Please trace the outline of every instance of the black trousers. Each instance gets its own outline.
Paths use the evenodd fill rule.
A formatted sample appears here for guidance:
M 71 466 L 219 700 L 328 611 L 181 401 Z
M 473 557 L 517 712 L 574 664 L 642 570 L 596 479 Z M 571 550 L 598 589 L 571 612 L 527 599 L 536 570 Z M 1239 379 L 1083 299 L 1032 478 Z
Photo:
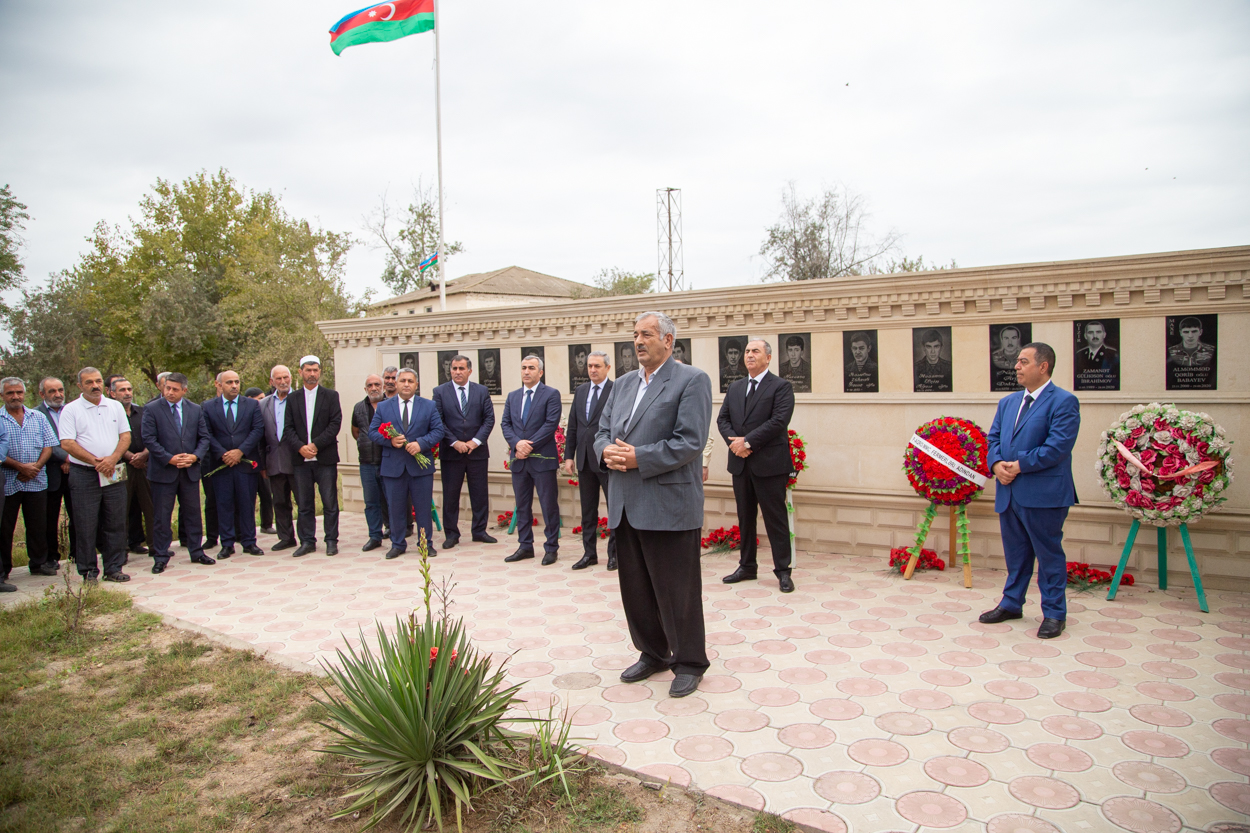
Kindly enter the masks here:
M 598 526 L 600 495 L 602 490 L 605 508 L 609 475 L 587 467 L 578 473 L 584 555 L 597 557 Z M 609 558 L 617 557 L 616 530 L 609 530 L 607 549 Z
M 488 481 L 489 459 L 484 457 L 479 459 L 463 459 L 455 461 L 440 460 L 441 477 L 443 490 L 443 529 L 447 538 L 459 538 L 460 532 L 458 526 L 461 489 L 467 476 L 472 515 L 471 534 L 477 538 L 486 534 L 489 511 L 489 498 Z
M 320 494 L 323 506 L 323 527 L 325 543 L 338 543 L 338 533 L 337 464 L 301 460 L 295 463 L 294 483 L 296 500 L 298 504 L 297 530 L 300 543 L 316 544 L 315 502 L 314 487 Z
M 261 527 L 267 529 L 273 526 L 274 518 L 273 499 L 268 479 L 260 475 L 257 485 L 257 493 L 259 500 L 260 509 Z
M 209 480 L 217 501 L 220 542 L 224 549 L 237 543 L 245 547 L 256 546 L 256 530 L 255 511 L 258 475 L 248 462 L 241 463 L 218 472 Z
M 128 522 L 128 546 L 132 548 L 145 542 L 150 551 L 153 546 L 152 526 L 154 510 L 150 488 L 145 468 L 136 468 L 127 464 Z
M 68 474 L 63 473 L 59 487 L 55 490 L 50 489 L 46 491 L 45 524 L 45 539 L 48 550 L 48 562 L 55 564 L 63 557 L 71 557 L 74 526 L 68 486 Z M 69 522 L 69 551 L 62 553 L 60 549 L 59 529 L 62 503 L 65 507 L 65 513 Z M 59 465 L 53 461 L 47 465 Z
M 286 474 L 271 474 L 265 481 L 268 485 L 272 497 L 273 515 L 273 520 L 280 543 L 294 542 L 296 538 L 293 517 L 293 508 L 292 497 L 294 486 L 294 476 Z
M 101 487 L 96 469 L 83 465 L 71 464 L 69 478 L 74 524 L 73 549 L 78 572 L 84 577 L 95 578 L 99 576 L 99 564 L 96 554 L 97 538 L 102 554 L 105 575 L 121 572 L 126 558 L 126 517 L 127 495 L 125 482 Z
M 197 496 L 195 512 L 196 525 L 202 529 L 204 538 L 203 545 L 207 547 L 215 547 L 218 541 L 218 523 L 215 491 L 211 483 L 212 477 L 202 478 L 197 483 L 197 488 L 203 488 L 202 498 Z M 189 508 L 184 508 L 184 501 L 178 498 L 179 540 L 184 547 L 189 547 L 190 542 L 183 529 L 190 529 L 191 520 Z M 221 464 L 218 460 L 214 466 L 206 462 L 201 465 L 201 471 L 207 473 Z M 200 508 L 201 504 L 203 508 L 203 520 L 200 521 Z
M 171 556 L 172 530 L 171 525 L 175 498 L 179 505 L 179 534 L 185 542 L 193 559 L 204 556 L 203 526 L 200 511 L 200 481 L 191 479 L 186 470 L 179 470 L 177 480 L 172 483 L 149 482 L 154 506 L 153 543 L 151 554 L 156 563 L 166 564 Z
M 559 546 L 559 523 L 560 513 L 558 499 L 558 489 L 555 470 L 534 472 L 527 467 L 521 471 L 512 470 L 512 482 L 516 503 L 516 512 L 518 543 L 522 549 L 534 550 L 534 538 L 532 525 L 534 492 L 537 492 L 544 519 L 545 531 L 545 553 L 557 553 Z
M 677 531 L 637 530 L 630 525 L 624 509 L 617 529 L 618 577 L 624 609 L 633 643 L 641 651 L 641 660 L 652 666 L 671 667 L 675 674 L 703 675 L 709 665 L 706 649 L 700 565 L 700 529 Z
M 26 532 L 26 545 L 31 572 L 49 562 L 45 533 L 46 507 L 46 490 L 36 491 L 18 491 L 4 498 L 3 509 L 0 513 L 0 577 L 8 576 L 12 569 L 12 549 L 18 512 L 20 507 Z
M 741 535 L 740 566 L 752 570 L 757 570 L 757 510 L 762 512 L 773 557 L 775 575 L 789 575 L 791 568 L 791 543 L 785 502 L 788 474 L 763 477 L 747 474 L 733 475 L 733 485 L 736 502 L 739 528 Z

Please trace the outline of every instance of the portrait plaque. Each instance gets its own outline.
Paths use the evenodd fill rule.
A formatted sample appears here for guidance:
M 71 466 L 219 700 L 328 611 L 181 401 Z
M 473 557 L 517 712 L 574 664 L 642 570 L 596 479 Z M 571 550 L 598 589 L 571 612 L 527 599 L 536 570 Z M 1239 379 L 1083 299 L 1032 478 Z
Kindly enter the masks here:
M 1104 318 L 1079 321 L 1074 321 L 1074 351 L 1073 390 L 1078 391 L 1120 391 L 1120 320 L 1115 318 Z
M 1020 349 L 1032 340 L 1031 323 L 1013 323 L 1009 324 L 993 324 L 989 325 L 990 349 L 990 390 L 994 392 L 1008 392 L 1018 390 L 1022 387 L 1017 380 L 1015 367 Z
M 500 350 L 496 348 L 478 349 L 478 363 L 477 370 L 478 382 L 487 388 L 489 394 L 495 396 L 502 395 L 502 386 L 500 372 Z
M 808 393 L 812 392 L 811 341 L 811 333 L 784 333 L 779 335 L 779 368 L 778 375 L 791 383 L 795 393 Z
M 744 336 L 723 336 L 718 338 L 719 360 L 720 392 L 725 394 L 733 382 L 746 377 L 747 373 L 743 357 L 748 337 Z
M 691 340 L 687 338 L 674 339 L 673 356 L 676 360 L 688 365 L 692 363 L 691 352 Z
M 1217 390 L 1217 363 L 1218 315 L 1214 314 L 1184 316 L 1167 316 L 1166 321 L 1166 390 Z
M 953 379 L 951 345 L 951 326 L 941 327 L 913 328 L 913 392 L 949 392 L 953 390 Z
M 540 381 L 545 383 L 545 346 L 531 346 L 527 347 L 523 346 L 521 349 L 521 356 L 522 362 L 528 356 L 533 355 L 537 356 L 543 363 Z
M 568 346 L 569 356 L 569 393 L 574 393 L 581 384 L 588 383 L 590 379 L 587 369 L 587 358 L 592 349 L 591 344 L 574 344 Z
M 879 392 L 879 376 L 877 350 L 878 340 L 877 330 L 843 331 L 844 365 L 844 393 Z
M 419 353 L 415 352 L 409 352 L 405 353 L 401 353 L 399 357 L 399 369 L 410 369 L 417 373 L 418 379 L 418 383 L 420 378 L 419 361 Z
M 450 369 L 452 360 L 455 356 L 460 354 L 455 350 L 437 352 L 438 370 L 438 384 L 442 384 L 451 381 Z
M 614 342 L 615 373 L 614 378 L 618 379 L 630 372 L 637 371 L 639 364 L 635 352 L 634 341 Z

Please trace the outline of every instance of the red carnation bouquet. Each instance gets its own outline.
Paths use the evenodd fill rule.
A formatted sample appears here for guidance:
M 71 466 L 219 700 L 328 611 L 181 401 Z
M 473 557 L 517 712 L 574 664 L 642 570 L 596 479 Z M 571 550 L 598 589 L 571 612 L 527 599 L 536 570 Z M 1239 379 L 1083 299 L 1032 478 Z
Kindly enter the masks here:
M 797 485 L 797 475 L 806 469 L 806 452 L 803 438 L 796 430 L 788 429 L 789 447 L 792 463 L 792 472 L 787 483 L 787 488 L 792 489 Z
M 379 425 L 378 432 L 388 440 L 392 440 L 403 436 L 393 425 L 391 422 L 386 422 Z M 413 455 L 420 466 L 427 467 L 431 465 L 430 458 L 423 453 L 419 453 Z M 437 456 L 437 445 L 435 451 Z

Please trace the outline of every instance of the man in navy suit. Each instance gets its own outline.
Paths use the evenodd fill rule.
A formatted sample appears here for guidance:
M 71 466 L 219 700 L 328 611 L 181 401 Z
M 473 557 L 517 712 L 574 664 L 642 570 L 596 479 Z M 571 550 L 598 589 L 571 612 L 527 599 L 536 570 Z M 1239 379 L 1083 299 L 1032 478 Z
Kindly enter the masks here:
M 580 570 L 598 563 L 597 554 L 599 507 L 601 490 L 606 501 L 609 474 L 594 451 L 594 444 L 602 412 L 614 383 L 608 378 L 610 363 L 606 352 L 597 351 L 589 354 L 584 363 L 590 380 L 579 386 L 574 395 L 567 421 L 565 452 L 565 473 L 571 476 L 576 472 L 578 478 L 584 555 L 571 569 Z M 617 569 L 617 550 L 615 530 L 610 530 L 607 545 L 608 558 L 607 569 L 612 572 Z
M 241 381 L 235 371 L 225 371 L 219 375 L 223 396 L 212 400 L 202 409 L 208 427 L 211 454 L 226 466 L 211 477 L 218 510 L 218 529 L 222 547 L 216 559 L 230 558 L 235 552 L 235 540 L 239 542 L 244 553 L 261 556 L 263 552 L 256 543 L 255 506 L 259 473 L 259 447 L 264 438 L 264 423 L 257 401 L 240 395 Z
M 561 418 L 561 402 L 559 394 L 555 389 L 542 383 L 543 363 L 539 357 L 530 354 L 522 360 L 521 368 L 523 387 L 508 394 L 501 422 L 501 429 L 509 448 L 512 482 L 516 503 L 516 515 L 519 549 L 504 560 L 508 563 L 535 557 L 532 515 L 533 494 L 537 491 L 545 523 L 546 540 L 543 566 L 555 563 L 558 554 L 559 512 L 557 479 L 557 448 L 554 435 Z
M 988 465 L 998 481 L 995 498 L 1008 571 L 1004 593 L 999 605 L 979 617 L 980 622 L 990 624 L 1020 618 L 1036 560 L 1043 618 L 1037 637 L 1047 639 L 1060 635 L 1065 628 L 1067 569 L 1062 543 L 1063 526 L 1070 506 L 1078 502 L 1071 470 L 1071 456 L 1080 426 L 1079 402 L 1075 396 L 1051 383 L 1056 354 L 1050 346 L 1036 341 L 1021 348 L 1016 364 L 1017 381 L 1025 388 L 1001 399 L 988 438 Z
M 415 529 L 420 530 L 430 544 L 428 555 L 437 555 L 432 546 L 432 519 L 430 509 L 432 505 L 433 467 L 432 450 L 445 434 L 444 425 L 433 403 L 416 395 L 417 375 L 410 367 L 399 370 L 396 379 L 397 395 L 378 403 L 369 430 L 370 439 L 382 448 L 381 474 L 386 492 L 389 512 L 389 531 L 392 545 L 385 557 L 392 560 L 405 553 L 408 520 L 405 516 L 411 506 L 415 512 Z M 399 434 L 392 439 L 385 438 L 380 430 L 381 426 L 388 423 Z M 422 454 L 428 461 L 424 464 L 415 458 Z
M 443 488 L 443 520 L 446 537 L 442 547 L 449 550 L 459 542 L 458 520 L 461 488 L 467 476 L 472 514 L 472 541 L 493 543 L 497 540 L 487 533 L 489 509 L 488 475 L 489 457 L 488 439 L 495 422 L 493 405 L 487 389 L 482 385 L 469 381 L 473 363 L 467 356 L 457 355 L 450 362 L 450 381 L 434 388 L 432 399 L 445 427 L 440 449 L 440 465 Z
M 181 505 L 179 536 L 187 540 L 192 562 L 210 565 L 217 563 L 204 553 L 199 491 L 202 460 L 208 455 L 210 445 L 208 429 L 201 406 L 184 399 L 188 384 L 187 376 L 171 372 L 162 383 L 162 397 L 153 400 L 144 408 L 141 427 L 144 443 L 149 452 L 148 476 L 154 507 L 152 573 L 159 574 L 164 571 L 171 555 L 170 548 L 172 539 L 171 522 L 175 497 Z

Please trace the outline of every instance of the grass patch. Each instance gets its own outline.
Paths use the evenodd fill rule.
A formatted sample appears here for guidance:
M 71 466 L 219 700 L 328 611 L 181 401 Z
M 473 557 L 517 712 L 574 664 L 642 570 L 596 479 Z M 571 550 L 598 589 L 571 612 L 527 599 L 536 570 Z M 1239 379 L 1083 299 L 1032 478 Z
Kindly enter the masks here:
M 764 812 L 758 812 L 754 818 L 751 829 L 752 833 L 791 833 L 796 829 L 794 824 L 778 816 Z

